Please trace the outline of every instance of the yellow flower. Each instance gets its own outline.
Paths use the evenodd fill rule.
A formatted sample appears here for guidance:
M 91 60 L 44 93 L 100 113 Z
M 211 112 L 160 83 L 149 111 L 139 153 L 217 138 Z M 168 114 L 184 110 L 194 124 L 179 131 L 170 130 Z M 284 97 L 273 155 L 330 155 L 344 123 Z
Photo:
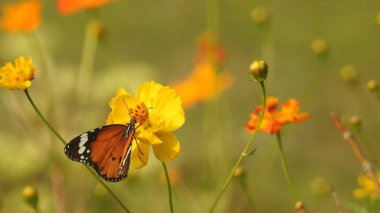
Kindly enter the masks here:
M 132 168 L 141 168 L 147 164 L 149 157 L 149 153 L 150 145 L 152 145 L 153 151 L 157 159 L 164 162 L 174 159 L 180 153 L 180 145 L 178 139 L 171 132 L 181 127 L 185 120 L 184 112 L 181 103 L 181 99 L 175 90 L 152 81 L 142 84 L 139 88 L 134 98 L 130 93 L 123 89 L 118 90 L 115 97 L 112 98 L 109 104 L 112 111 L 107 120 L 107 124 L 125 124 L 130 122 L 131 116 L 138 122 L 135 135 L 137 140 L 137 144 L 133 142 L 132 147 Z
M 12 32 L 30 32 L 35 31 L 40 23 L 41 15 L 41 2 L 37 0 L 25 0 L 18 3 L 11 4 L 7 4 L 2 7 L 2 17 L 0 21 L 0 28 L 7 31 Z
M 24 90 L 31 86 L 31 80 L 33 79 L 35 71 L 35 67 L 32 62 L 32 58 L 26 59 L 23 57 L 19 57 L 15 62 L 15 66 L 11 63 L 7 63 L 2 67 L 0 69 L 0 88 L 15 90 Z
M 374 183 L 371 178 L 365 175 L 360 175 L 357 180 L 360 187 L 360 188 L 355 189 L 353 193 L 354 197 L 358 199 L 363 199 L 368 197 L 372 199 L 378 199 L 380 198 L 378 194 L 377 193 Z M 377 176 L 378 181 L 380 184 L 380 173 L 378 173 Z

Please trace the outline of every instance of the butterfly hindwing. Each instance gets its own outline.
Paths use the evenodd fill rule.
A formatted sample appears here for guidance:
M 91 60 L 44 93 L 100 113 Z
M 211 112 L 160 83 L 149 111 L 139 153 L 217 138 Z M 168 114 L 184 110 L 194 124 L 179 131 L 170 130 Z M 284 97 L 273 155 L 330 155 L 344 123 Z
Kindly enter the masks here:
M 75 138 L 68 143 L 65 148 L 65 153 L 71 160 L 80 162 L 88 165 L 94 168 L 98 174 L 100 176 L 106 180 L 115 182 L 124 179 L 127 175 L 131 152 L 131 144 L 134 136 L 135 128 L 134 123 L 125 125 L 117 124 L 109 125 L 97 128 L 86 132 Z

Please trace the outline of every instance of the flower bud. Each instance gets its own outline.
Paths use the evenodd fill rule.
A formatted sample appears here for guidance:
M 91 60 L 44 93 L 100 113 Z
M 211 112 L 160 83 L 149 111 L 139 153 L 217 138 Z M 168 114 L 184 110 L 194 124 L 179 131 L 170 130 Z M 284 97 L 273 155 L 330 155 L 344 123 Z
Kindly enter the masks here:
M 32 186 L 25 186 L 22 192 L 22 196 L 25 202 L 29 205 L 35 209 L 37 209 L 38 201 L 38 193 L 36 188 Z
M 259 25 L 264 24 L 268 19 L 268 14 L 267 10 L 263 7 L 255 7 L 251 12 L 251 18 L 253 21 L 255 23 Z
M 254 78 L 256 80 L 260 82 L 264 81 L 266 79 L 268 71 L 268 66 L 265 61 L 261 60 L 254 60 L 252 64 L 250 66 L 250 72 Z
M 244 166 L 239 166 L 235 171 L 234 175 L 233 176 L 233 177 L 238 178 L 239 178 L 245 175 L 245 171 L 243 167 Z
M 351 83 L 355 82 L 355 79 L 356 81 L 358 77 L 358 73 L 356 67 L 352 65 L 344 65 L 340 70 L 340 75 L 342 80 L 346 82 Z
M 306 209 L 302 201 L 298 201 L 295 205 L 295 207 L 297 211 L 297 213 L 306 213 Z
M 319 177 L 315 178 L 314 178 L 310 184 L 311 191 L 314 195 L 319 196 L 324 196 L 328 194 L 329 193 L 329 189 L 330 187 L 328 181 L 326 179 Z
M 377 81 L 375 80 L 371 80 L 367 82 L 367 87 L 370 92 L 377 92 L 379 87 L 379 85 Z
M 380 27 L 380 13 L 379 11 L 376 15 L 376 17 L 375 21 L 376 25 Z
M 353 115 L 355 116 L 351 116 L 349 121 L 352 126 L 357 127 L 361 126 L 362 122 L 361 118 L 359 116 Z
M 328 46 L 325 40 L 323 39 L 317 39 L 313 40 L 311 44 L 311 48 L 312 52 L 318 56 L 321 56 L 326 54 L 328 49 Z

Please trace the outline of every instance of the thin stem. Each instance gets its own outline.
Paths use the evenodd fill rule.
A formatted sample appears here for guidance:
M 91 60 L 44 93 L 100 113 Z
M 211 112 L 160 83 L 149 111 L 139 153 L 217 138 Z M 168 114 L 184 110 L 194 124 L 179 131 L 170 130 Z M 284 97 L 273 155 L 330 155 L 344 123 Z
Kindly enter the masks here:
M 216 38 L 218 41 L 218 37 L 219 13 L 219 0 L 207 0 L 207 28 L 208 32 L 213 34 Z
M 242 160 L 249 153 L 247 153 L 260 126 L 264 116 L 266 107 L 266 94 L 264 82 L 260 82 L 260 84 L 262 91 L 262 112 L 260 116 L 259 122 L 256 128 L 252 134 L 250 139 L 245 147 L 242 152 L 226 181 L 223 186 L 221 190 L 217 196 L 210 209 L 209 212 L 213 212 L 217 204 L 227 188 L 231 181 L 234 174 L 236 170 L 239 166 Z
M 170 179 L 167 168 L 165 162 L 162 162 L 163 167 L 166 179 L 168 189 L 169 199 L 170 212 L 173 213 L 174 211 L 172 197 L 172 193 Z
M 93 68 L 95 60 L 96 52 L 98 41 L 97 28 L 99 28 L 99 24 L 94 20 L 89 22 L 86 28 L 84 44 L 84 48 L 83 46 L 81 61 L 78 74 L 76 96 L 79 102 L 79 109 L 81 110 L 87 99 L 88 95 L 88 91 L 90 86 L 90 82 L 93 71 Z
M 238 181 L 242 189 L 248 200 L 248 201 L 252 208 L 253 212 L 257 212 L 256 206 L 254 200 L 249 191 L 247 188 L 246 183 L 246 177 L 240 177 Z
M 33 101 L 27 89 L 24 90 L 24 91 L 27 97 L 27 98 L 38 115 L 42 120 L 48 127 L 58 138 L 62 143 L 64 145 L 66 145 L 67 144 L 65 140 L 63 138 L 50 124 L 41 113 Z
M 288 185 L 290 189 L 294 200 L 297 201 L 298 199 L 297 190 L 296 192 L 295 186 L 289 174 L 288 166 L 287 163 L 284 152 L 280 133 L 278 133 L 276 134 L 277 138 L 277 145 L 280 156 L 282 168 L 287 181 Z
M 42 120 L 48 127 L 57 137 L 62 143 L 62 144 L 66 145 L 67 143 L 63 138 L 50 124 L 41 113 L 37 107 L 36 106 L 28 92 L 27 88 L 26 90 L 24 90 L 24 91 L 27 97 L 33 108 Z M 128 209 L 121 201 L 113 192 L 99 177 L 95 172 L 88 167 L 84 165 L 84 166 L 98 181 L 101 185 L 103 185 L 112 196 L 120 205 L 124 210 L 126 212 L 130 212 Z

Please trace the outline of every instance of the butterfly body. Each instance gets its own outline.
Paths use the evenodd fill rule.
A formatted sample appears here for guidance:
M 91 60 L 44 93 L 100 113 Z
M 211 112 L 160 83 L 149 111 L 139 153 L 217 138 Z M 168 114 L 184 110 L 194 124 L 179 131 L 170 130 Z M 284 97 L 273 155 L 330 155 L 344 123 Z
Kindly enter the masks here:
M 132 119 L 127 125 L 119 124 L 115 124 L 103 126 L 86 132 L 72 139 L 65 147 L 64 151 L 68 158 L 74 161 L 80 162 L 92 167 L 97 173 L 101 177 L 107 181 L 116 182 L 126 178 L 129 168 L 132 149 L 132 142 L 135 138 L 136 124 L 136 120 Z

